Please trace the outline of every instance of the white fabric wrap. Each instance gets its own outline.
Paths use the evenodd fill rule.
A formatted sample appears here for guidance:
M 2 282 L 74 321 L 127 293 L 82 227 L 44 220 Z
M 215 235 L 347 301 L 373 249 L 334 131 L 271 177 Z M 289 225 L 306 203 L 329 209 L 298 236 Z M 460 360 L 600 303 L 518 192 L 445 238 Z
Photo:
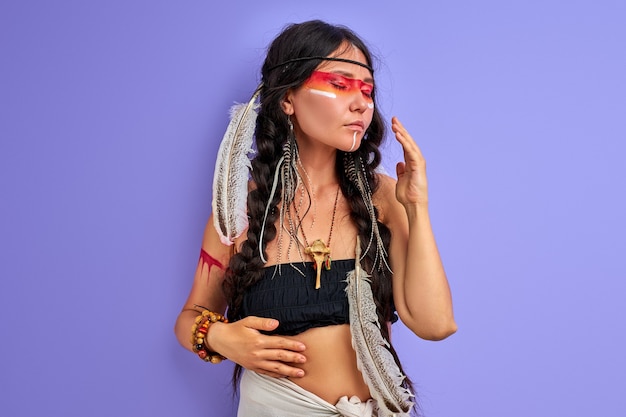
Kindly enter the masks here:
M 376 403 L 372 398 L 363 403 L 358 397 L 349 398 L 345 396 L 340 398 L 337 404 L 333 405 L 299 386 L 287 378 L 276 378 L 265 376 L 249 370 L 244 370 L 240 385 L 240 399 L 237 417 L 374 417 L 378 415 L 376 409 Z

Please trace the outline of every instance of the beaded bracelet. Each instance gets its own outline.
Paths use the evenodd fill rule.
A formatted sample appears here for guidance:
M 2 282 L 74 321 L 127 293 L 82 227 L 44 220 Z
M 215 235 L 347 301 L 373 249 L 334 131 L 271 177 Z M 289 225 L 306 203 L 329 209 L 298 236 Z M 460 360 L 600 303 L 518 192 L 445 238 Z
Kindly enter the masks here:
M 203 360 L 215 364 L 219 363 L 226 358 L 218 353 L 209 351 L 205 345 L 205 341 L 209 326 L 216 322 L 221 322 L 228 323 L 228 320 L 222 315 L 205 309 L 195 320 L 195 322 L 192 327 L 191 343 L 193 351 Z

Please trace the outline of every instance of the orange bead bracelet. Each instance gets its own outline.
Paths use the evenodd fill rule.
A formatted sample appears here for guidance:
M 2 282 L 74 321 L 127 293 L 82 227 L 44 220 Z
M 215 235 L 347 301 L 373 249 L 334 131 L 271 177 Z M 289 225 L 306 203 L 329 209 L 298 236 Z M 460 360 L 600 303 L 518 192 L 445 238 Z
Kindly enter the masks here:
M 205 344 L 206 337 L 209 328 L 213 323 L 220 322 L 228 323 L 228 320 L 222 315 L 205 309 L 195 320 L 195 322 L 192 327 L 191 338 L 190 340 L 193 350 L 203 361 L 215 364 L 219 363 L 226 358 L 218 353 L 209 351 Z

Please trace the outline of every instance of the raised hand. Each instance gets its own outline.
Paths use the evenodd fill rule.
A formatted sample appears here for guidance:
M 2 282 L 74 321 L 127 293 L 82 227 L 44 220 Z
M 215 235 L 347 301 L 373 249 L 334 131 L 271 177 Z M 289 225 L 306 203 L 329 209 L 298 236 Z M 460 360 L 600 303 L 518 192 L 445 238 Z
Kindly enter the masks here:
M 396 140 L 402 145 L 404 156 L 404 162 L 399 162 L 396 166 L 396 171 L 398 180 L 396 187 L 396 197 L 405 207 L 411 205 L 427 205 L 428 199 L 426 169 L 426 163 L 419 148 L 414 140 L 401 123 L 397 117 L 392 117 L 392 130 L 395 134 Z

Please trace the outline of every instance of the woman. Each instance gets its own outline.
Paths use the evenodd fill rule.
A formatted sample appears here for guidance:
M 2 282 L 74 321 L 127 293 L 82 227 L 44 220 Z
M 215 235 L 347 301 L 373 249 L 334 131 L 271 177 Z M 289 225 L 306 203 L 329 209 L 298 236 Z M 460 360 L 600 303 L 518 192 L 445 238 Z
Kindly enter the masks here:
M 392 129 L 404 152 L 405 161 L 397 164 L 398 181 L 375 171 L 380 162 L 379 146 L 384 137 L 384 123 L 375 105 L 375 93 L 371 55 L 362 41 L 352 31 L 317 20 L 289 26 L 272 42 L 263 65 L 255 132 L 257 152 L 253 160 L 247 199 L 245 233 L 229 233 L 225 224 L 238 217 L 224 209 L 222 190 L 214 188 L 214 211 L 205 231 L 201 255 L 191 292 L 175 326 L 180 344 L 214 363 L 225 357 L 236 363 L 241 378 L 239 416 L 375 416 L 402 415 L 411 409 L 410 383 L 405 379 L 393 348 L 388 344 L 391 321 L 398 316 L 418 337 L 438 341 L 456 332 L 450 291 L 429 221 L 425 163 L 416 144 L 397 118 L 392 119 Z M 252 112 L 240 111 L 249 124 Z M 228 306 L 229 323 L 222 317 Z

